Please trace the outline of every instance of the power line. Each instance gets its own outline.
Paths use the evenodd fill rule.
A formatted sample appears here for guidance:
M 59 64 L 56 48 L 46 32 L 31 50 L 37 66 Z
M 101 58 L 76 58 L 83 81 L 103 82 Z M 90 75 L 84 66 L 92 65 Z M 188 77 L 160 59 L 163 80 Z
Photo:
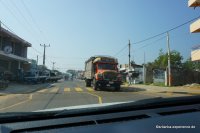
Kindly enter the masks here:
M 142 40 L 137 42 L 131 44 L 138 44 L 149 40 L 159 36 L 167 33 L 168 32 L 172 31 L 181 27 L 199 18 L 200 16 L 196 17 L 186 22 L 184 22 L 184 23 L 170 29 L 155 35 Z
M 5 28 L 6 26 L 6 30 L 7 29 L 11 32 L 16 35 L 16 33 L 12 30 L 4 23 L 1 21 L 0 22 Z M 42 53 L 32 46 L 30 47 L 37 53 L 41 55 L 42 55 Z
M 170 29 L 155 35 L 147 38 L 139 41 L 137 42 L 131 43 L 134 44 L 139 44 L 152 39 L 167 33 L 168 32 L 172 31 L 181 27 L 199 18 L 200 16 L 196 17 L 192 19 L 188 20 L 190 21 L 184 22 L 184 23 Z M 128 48 L 128 45 L 126 45 L 113 56 L 115 56 L 122 52 L 127 46 Z M 163 37 L 157 40 L 156 41 L 156 42 L 163 39 L 165 37 Z M 146 44 L 145 46 L 141 47 L 142 48 L 147 46 L 148 45 L 150 44 Z
M 125 50 L 128 46 L 129 45 L 125 45 L 122 49 L 117 52 L 114 56 L 118 55 L 120 53 Z
M 159 41 L 164 39 L 165 38 L 167 37 L 165 36 L 162 37 L 150 43 L 146 44 L 139 48 L 137 49 L 141 49 L 148 46 L 149 45 L 154 44 Z
M 5 27 L 14 34 L 15 34 L 15 32 L 9 28 L 6 24 L 1 21 L 0 22 L 3 26 L 4 24 L 4 28 Z M 40 55 L 43 55 L 41 54 L 43 53 L 37 50 L 37 49 L 32 46 L 31 47 L 34 51 Z M 37 55 L 37 54 L 36 53 L 36 55 Z M 43 56 L 41 56 L 41 57 L 42 57 Z M 33 57 L 32 56 L 32 58 L 33 58 Z
M 6 25 L 1 21 L 0 22 L 7 30 L 8 30 L 14 34 L 15 34 L 13 30 L 12 30 Z
M 24 8 L 27 12 L 32 20 L 32 21 L 34 24 L 36 28 L 37 28 L 41 35 L 43 35 L 43 36 L 47 42 L 47 39 L 43 32 L 42 31 L 40 27 L 34 18 L 31 12 L 23 0 L 21 1 L 23 6 L 24 6 Z
M 1 1 L 0 2 L 3 2 L 1 3 L 5 6 L 3 7 L 6 7 L 8 11 L 9 11 L 11 15 L 13 15 L 18 22 L 19 23 L 23 26 L 24 26 L 24 25 L 13 12 L 3 1 Z M 23 28 L 27 30 L 27 32 L 28 32 L 33 36 L 34 36 L 36 35 L 32 34 L 31 30 L 26 27 L 27 28 Z M 39 44 L 40 42 L 37 38 L 36 36 L 35 40 L 38 41 Z
M 46 55 L 46 57 L 58 59 L 84 59 L 85 60 L 89 58 L 83 58 L 85 57 L 81 58 L 83 57 L 59 57 Z
M 164 39 L 165 37 L 166 39 L 166 36 L 162 36 L 162 37 L 150 43 L 148 43 L 144 45 L 143 46 L 138 48 L 139 49 L 137 50 L 133 50 L 136 51 L 134 53 L 140 52 L 138 50 L 140 49 L 141 49 L 148 46 L 149 45 L 157 43 L 159 41 Z M 124 55 L 120 55 L 121 57 L 127 55 L 127 52 L 126 52 L 124 53 L 122 54 Z M 121 49 L 118 53 L 118 54 L 122 52 L 123 51 L 125 50 L 123 49 Z M 128 47 L 127 44 L 125 48 Z
M 41 55 L 42 55 L 42 53 L 32 46 L 31 48 L 35 51 Z
M 8 11 L 9 11 L 11 15 L 13 15 L 16 20 L 22 25 L 24 26 L 24 25 L 13 12 L 3 1 L 1 1 L 0 2 L 3 2 L 1 3 L 5 6 L 3 7 L 6 7 Z M 21 15 L 28 25 L 30 25 L 30 24 L 19 9 L 16 5 L 17 4 L 12 3 Z M 39 44 L 40 42 L 35 35 L 35 33 L 34 35 L 31 31 L 30 33 L 31 30 L 26 27 L 27 28 L 23 28 L 26 29 L 31 35 L 36 37 L 35 39 Z M 13 31 L 14 30 L 12 30 L 7 26 L 3 23 L 2 23 L 8 30 L 15 34 Z M 41 52 L 36 49 L 32 46 L 31 48 L 38 53 L 41 54 Z
M 16 2 L 11 1 L 11 3 L 16 9 L 22 17 L 27 25 L 28 26 L 30 27 L 28 28 L 34 29 L 27 19 L 26 18 L 18 7 L 15 3 Z M 42 39 L 41 38 L 43 37 L 39 36 L 38 34 L 38 37 L 40 37 L 40 42 Z M 32 29 L 31 31 L 33 31 Z

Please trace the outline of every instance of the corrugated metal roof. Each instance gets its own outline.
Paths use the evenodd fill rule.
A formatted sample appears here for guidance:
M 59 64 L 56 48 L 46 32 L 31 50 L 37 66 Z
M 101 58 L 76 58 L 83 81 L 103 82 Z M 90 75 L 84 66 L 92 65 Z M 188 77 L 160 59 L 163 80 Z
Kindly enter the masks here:
M 7 30 L 2 27 L 0 27 L 0 30 L 1 34 L 6 34 L 6 35 L 11 37 L 17 40 L 18 41 L 19 41 L 25 45 L 25 46 L 30 47 L 32 46 L 31 43 L 28 42 L 21 38 L 15 34 Z

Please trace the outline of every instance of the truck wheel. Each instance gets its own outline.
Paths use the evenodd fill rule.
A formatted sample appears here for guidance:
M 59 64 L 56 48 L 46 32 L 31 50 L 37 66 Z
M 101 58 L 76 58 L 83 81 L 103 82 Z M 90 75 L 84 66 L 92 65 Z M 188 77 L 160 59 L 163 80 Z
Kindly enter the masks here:
M 93 79 L 93 89 L 96 90 L 97 90 L 97 84 L 95 79 Z
M 91 81 L 90 80 L 86 80 L 86 87 L 91 87 Z
M 116 91 L 119 91 L 121 87 L 119 86 L 121 85 L 116 85 L 115 88 Z

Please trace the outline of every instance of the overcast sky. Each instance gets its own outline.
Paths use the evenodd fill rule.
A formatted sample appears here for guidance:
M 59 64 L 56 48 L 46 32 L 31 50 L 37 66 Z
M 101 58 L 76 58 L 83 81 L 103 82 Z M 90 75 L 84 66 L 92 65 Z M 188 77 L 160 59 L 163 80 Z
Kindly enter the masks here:
M 47 55 L 46 65 L 50 68 L 52 68 L 52 62 L 56 62 L 55 67 L 62 71 L 66 71 L 68 69 L 84 69 L 84 63 L 86 59 L 93 55 L 107 55 L 116 56 L 119 60 L 120 64 L 128 63 L 128 40 L 132 42 L 131 49 L 131 59 L 135 61 L 138 65 L 144 63 L 144 51 L 146 56 L 146 62 L 153 61 L 158 55 L 159 51 L 161 48 L 166 52 L 166 34 L 145 42 L 137 44 L 132 44 L 134 43 L 152 36 L 177 26 L 193 18 L 200 16 L 200 8 L 193 9 L 188 7 L 188 0 L 155 0 L 151 1 L 143 0 L 0 0 L 0 20 L 19 36 L 32 44 L 33 48 L 28 48 L 28 57 L 35 59 L 38 54 L 39 56 L 39 64 L 42 64 L 42 59 L 43 49 L 40 44 L 52 45 L 46 49 L 46 57 Z M 169 33 L 170 37 L 170 49 L 179 51 L 184 58 L 185 59 L 189 58 L 192 46 L 200 44 L 200 34 L 190 34 L 189 29 L 190 23 L 183 26 Z

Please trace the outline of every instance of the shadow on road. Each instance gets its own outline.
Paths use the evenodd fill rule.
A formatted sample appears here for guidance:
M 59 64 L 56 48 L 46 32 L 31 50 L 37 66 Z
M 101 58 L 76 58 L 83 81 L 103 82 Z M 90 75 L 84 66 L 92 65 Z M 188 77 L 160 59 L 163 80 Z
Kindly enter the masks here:
M 22 84 L 18 83 L 10 83 L 8 87 L 3 89 L 0 89 L 0 93 L 1 95 L 14 94 L 29 94 L 35 92 L 39 90 L 50 86 L 50 84 L 48 83 L 32 84 L 24 84 L 20 83 Z
M 121 87 L 121 89 L 117 91 L 117 90 L 114 89 L 116 88 L 107 87 L 105 88 L 97 91 L 111 92 L 117 92 L 115 93 L 125 92 L 135 92 L 146 91 L 146 89 L 131 87 Z
M 191 95 L 200 95 L 200 93 L 187 92 L 177 91 L 171 91 L 173 92 L 167 91 L 162 91 L 158 93 L 166 93 L 179 94 L 183 94 L 186 95 L 184 94 Z

